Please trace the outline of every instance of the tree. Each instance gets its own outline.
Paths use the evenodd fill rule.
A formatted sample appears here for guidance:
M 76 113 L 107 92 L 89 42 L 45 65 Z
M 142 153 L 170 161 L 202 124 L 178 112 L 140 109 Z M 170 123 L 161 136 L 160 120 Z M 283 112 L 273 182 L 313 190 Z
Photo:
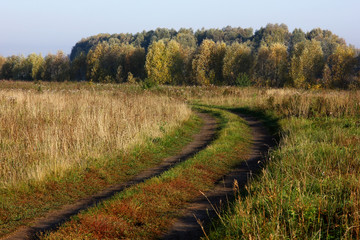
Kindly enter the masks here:
M 121 60 L 121 56 L 120 45 L 117 44 L 109 45 L 109 43 L 104 42 L 97 45 L 95 49 L 91 50 L 90 51 L 87 56 L 87 77 L 90 81 L 97 82 L 123 82 L 122 74 L 123 76 L 123 70 L 121 64 L 120 65 Z
M 34 53 L 33 53 L 29 55 L 28 56 L 26 60 L 29 64 L 31 67 L 31 80 L 37 80 L 41 79 L 41 75 L 42 73 L 44 63 L 44 59 L 41 54 L 38 55 Z
M 71 80 L 84 80 L 86 79 L 87 67 L 87 60 L 86 62 L 87 57 L 85 52 L 82 52 L 74 58 L 71 63 Z
M 58 51 L 56 55 L 50 54 L 48 54 L 45 58 L 42 78 L 45 80 L 50 81 L 66 81 L 70 80 L 70 61 L 68 57 L 61 51 Z
M 2 67 L 6 61 L 6 58 L 0 55 L 0 79 L 2 79 L 3 78 L 2 73 Z
M 291 34 L 288 30 L 288 27 L 284 24 L 266 24 L 268 25 L 264 28 L 259 29 L 261 30 L 256 31 L 253 37 L 253 41 L 256 49 L 260 47 L 262 45 L 266 44 L 270 46 L 275 43 L 280 43 L 285 45 L 288 46 Z
M 316 28 L 307 33 L 307 39 L 312 40 L 316 40 L 320 42 L 321 44 L 322 49 L 325 60 L 326 59 L 332 54 L 334 53 L 337 48 L 338 45 L 346 45 L 346 44 L 345 40 L 332 33 L 331 31 L 327 30 L 323 30 L 319 28 Z
M 166 46 L 164 42 L 165 41 L 159 40 L 161 41 L 155 42 L 149 47 L 149 50 L 146 59 L 146 64 L 145 66 L 147 73 L 148 78 L 155 82 L 159 83 L 160 84 L 170 83 L 171 81 L 171 77 L 169 65 L 169 59 L 167 55 Z
M 212 49 L 214 48 L 215 44 L 216 43 L 211 40 L 204 40 L 198 49 L 196 54 L 192 63 L 192 67 L 195 83 L 199 85 L 208 85 L 212 83 L 214 83 L 215 74 L 213 70 L 212 68 L 211 70 L 211 61 Z
M 328 62 L 329 67 L 331 72 L 331 87 L 340 88 L 347 88 L 350 82 L 350 78 L 355 72 L 356 61 L 356 57 L 354 48 L 348 47 L 344 45 L 339 45 L 334 53 L 329 57 Z
M 232 85 L 236 85 L 238 79 L 239 81 L 240 76 L 244 77 L 251 78 L 252 70 L 254 62 L 254 58 L 252 54 L 252 51 L 248 44 L 233 43 L 230 47 L 227 48 L 226 53 L 224 58 L 223 73 L 226 84 Z
M 288 60 L 287 47 L 282 43 L 274 43 L 274 44 L 270 46 L 270 50 L 269 59 L 270 69 L 272 69 L 271 84 L 271 86 L 279 87 L 283 86 L 287 79 L 287 71 L 288 73 L 287 65 L 288 63 L 287 58 Z
M 194 58 L 192 62 L 192 68 L 194 83 L 201 85 L 218 84 L 223 84 L 223 69 L 224 59 L 226 51 L 226 44 L 222 42 L 216 43 L 211 40 L 204 40 L 200 46 L 195 54 Z
M 16 67 L 20 65 L 21 59 L 21 57 L 19 56 L 13 55 L 11 56 L 6 58 L 6 60 L 2 67 L 1 72 L 2 70 L 2 74 L 1 74 L 4 79 L 17 79 L 17 72 Z
M 295 45 L 294 51 L 293 55 L 291 59 L 291 69 L 290 73 L 295 87 L 303 88 L 307 88 L 313 85 L 318 84 L 323 72 L 324 66 L 324 58 L 323 53 L 320 42 L 314 39 L 310 41 L 301 42 Z
M 180 32 L 180 34 L 179 32 L 175 38 L 176 41 L 180 44 L 182 48 L 186 48 L 195 49 L 197 47 L 196 40 L 195 36 L 191 33 L 186 33 Z
M 290 50 L 289 51 L 292 56 L 294 49 L 295 45 L 301 42 L 305 42 L 306 40 L 306 36 L 305 32 L 301 31 L 303 30 L 301 29 L 295 28 L 297 29 L 294 29 L 291 35 L 290 40 L 290 47 L 289 45 Z
M 19 55 L 19 60 L 15 65 L 13 69 L 13 78 L 17 80 L 31 80 L 32 65 L 31 64 L 23 55 Z
M 174 40 L 172 40 L 166 43 L 162 40 L 153 43 L 149 48 L 149 51 L 146 58 L 146 63 L 145 67 L 147 72 L 148 78 L 157 83 L 162 84 L 182 84 L 183 82 L 186 63 L 185 62 L 185 53 L 178 42 Z
M 288 58 L 287 47 L 282 43 L 273 43 L 270 47 L 265 44 L 261 45 L 258 51 L 256 60 L 255 71 L 255 75 L 257 79 L 257 83 L 260 85 L 264 85 L 276 87 L 282 87 L 286 82 L 288 78 L 288 71 L 287 67 L 288 63 Z

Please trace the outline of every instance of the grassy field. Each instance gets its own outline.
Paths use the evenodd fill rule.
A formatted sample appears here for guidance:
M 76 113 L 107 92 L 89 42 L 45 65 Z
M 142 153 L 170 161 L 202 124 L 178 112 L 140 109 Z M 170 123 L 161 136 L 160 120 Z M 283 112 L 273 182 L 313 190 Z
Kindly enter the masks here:
M 325 117 L 308 119 L 291 117 L 280 121 L 283 131 L 283 136 L 280 147 L 270 154 L 271 162 L 257 179 L 244 191 L 239 191 L 237 200 L 227 212 L 222 213 L 221 217 L 208 234 L 209 239 L 359 239 L 360 225 L 360 122 L 358 118 L 329 118 Z
M 250 130 L 246 123 L 236 115 L 223 110 L 208 108 L 202 108 L 218 117 L 221 124 L 221 129 L 216 140 L 208 147 L 190 159 L 180 164 L 161 175 L 136 186 L 130 188 L 98 206 L 82 212 L 55 232 L 41 236 L 45 239 L 156 239 L 167 230 L 176 217 L 181 216 L 182 208 L 190 201 L 213 187 L 215 183 L 219 179 L 235 165 L 246 159 L 250 149 Z
M 164 158 L 180 151 L 183 146 L 191 141 L 191 136 L 200 129 L 201 122 L 192 113 L 191 109 L 181 101 L 138 89 L 134 91 L 124 86 L 120 88 L 116 85 L 101 85 L 53 83 L 38 84 L 23 82 L 0 82 L 0 178 L 1 182 L 0 193 L 0 235 L 13 231 L 16 227 L 26 224 L 50 210 L 96 192 L 111 184 L 126 181 L 142 170 L 159 163 Z
M 212 90 L 204 90 L 200 97 L 189 97 L 189 99 L 206 103 L 238 107 L 265 113 L 279 119 L 279 125 L 281 129 L 281 137 L 279 147 L 270 154 L 270 163 L 256 179 L 244 190 L 239 191 L 237 199 L 228 210 L 221 213 L 219 219 L 213 223 L 211 228 L 204 239 L 359 239 L 360 235 L 360 131 L 360 92 L 334 91 L 307 91 L 271 89 L 266 90 L 250 89 L 216 88 Z
M 125 151 L 133 145 L 140 144 L 148 137 L 153 138 L 161 137 L 163 133 L 177 126 L 189 118 L 191 111 L 185 104 L 168 98 L 164 96 L 157 96 L 150 93 L 130 94 L 115 90 L 94 91 L 84 90 L 45 91 L 21 90 L 10 90 L 0 90 L 0 158 L 2 163 L 0 169 L 0 182 L 2 186 L 13 185 L 23 181 L 33 180 L 38 181 L 43 179 L 50 174 L 61 176 L 65 170 L 77 167 L 86 168 L 90 159 L 106 155 L 112 155 L 120 151 Z
M 180 87 L 158 86 L 147 90 L 135 85 L 96 85 L 84 83 L 37 83 L 5 82 L 0 87 L 0 112 L 1 160 L 7 164 L 1 165 L 0 218 L 1 234 L 8 232 L 51 209 L 97 191 L 108 184 L 125 180 L 137 172 L 159 162 L 164 157 L 172 154 L 189 141 L 189 136 L 198 130 L 201 123 L 192 116 L 188 104 L 213 105 L 255 113 L 265 121 L 277 119 L 277 128 L 270 129 L 279 134 L 278 145 L 269 155 L 270 162 L 246 189 L 238 189 L 236 200 L 230 204 L 229 209 L 223 210 L 206 231 L 206 239 L 360 239 L 360 91 L 354 91 L 238 88 L 234 87 Z M 181 213 L 182 207 L 203 191 L 211 189 L 215 181 L 230 169 L 235 162 L 245 159 L 249 149 L 249 132 L 246 124 L 233 114 L 218 108 L 202 107 L 218 117 L 222 127 L 215 142 L 197 155 L 160 176 L 133 187 L 109 200 L 76 216 L 56 232 L 41 236 L 48 239 L 158 238 Z M 113 130 L 129 124 L 128 135 L 117 136 Z M 49 134 L 39 134 L 45 130 L 47 126 L 54 143 L 44 142 Z M 82 147 L 84 143 L 79 139 L 88 139 L 89 148 Z M 59 132 L 51 129 L 52 124 L 57 124 Z M 98 137 L 88 137 L 86 130 Z M 128 117 L 132 120 L 120 122 Z M 143 118 L 141 124 L 136 118 Z M 122 136 L 128 136 L 124 142 Z

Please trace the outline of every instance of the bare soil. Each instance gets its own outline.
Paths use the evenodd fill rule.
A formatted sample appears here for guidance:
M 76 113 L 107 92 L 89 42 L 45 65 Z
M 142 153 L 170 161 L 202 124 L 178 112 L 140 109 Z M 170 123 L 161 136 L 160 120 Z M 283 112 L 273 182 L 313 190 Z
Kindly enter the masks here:
M 241 118 L 245 119 L 252 130 L 252 150 L 247 161 L 243 162 L 232 171 L 221 179 L 213 190 L 208 192 L 188 205 L 184 216 L 176 220 L 171 229 L 161 238 L 167 240 L 187 240 L 198 239 L 205 236 L 201 227 L 210 223 L 211 218 L 216 217 L 216 213 L 228 203 L 228 199 L 234 197 L 234 182 L 237 181 L 239 189 L 243 188 L 251 179 L 253 174 L 256 174 L 264 165 L 266 161 L 266 157 L 270 147 L 274 146 L 274 141 L 268 131 L 258 119 L 244 114 L 238 114 Z
M 80 211 L 88 208 L 106 199 L 107 199 L 129 187 L 135 185 L 160 174 L 166 171 L 178 163 L 184 161 L 203 149 L 215 138 L 215 134 L 218 126 L 214 117 L 204 113 L 197 113 L 203 120 L 204 124 L 199 133 L 193 136 L 193 141 L 182 149 L 182 150 L 178 155 L 167 158 L 159 165 L 155 167 L 146 170 L 137 175 L 131 180 L 127 182 L 113 185 L 94 195 L 84 199 L 80 200 L 73 204 L 64 206 L 58 210 L 49 212 L 45 217 L 37 219 L 29 226 L 23 227 L 14 232 L 3 239 L 13 240 L 18 239 L 37 239 L 37 235 L 42 232 L 53 230 L 66 221 L 72 216 L 76 215 Z

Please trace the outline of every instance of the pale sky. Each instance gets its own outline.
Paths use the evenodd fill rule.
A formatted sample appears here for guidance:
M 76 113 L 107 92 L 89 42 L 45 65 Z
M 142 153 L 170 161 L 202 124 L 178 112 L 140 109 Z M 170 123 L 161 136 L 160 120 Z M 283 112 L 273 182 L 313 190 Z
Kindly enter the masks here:
M 65 0 L 58 1 L 50 0 L 0 0 L 0 55 L 6 56 L 21 54 L 27 55 L 32 52 L 46 54 L 62 50 L 68 54 L 75 43 L 83 38 L 100 33 L 135 33 L 144 30 L 154 30 L 158 27 L 173 28 L 177 30 L 182 27 L 196 29 L 205 28 L 222 28 L 227 26 L 247 28 L 251 27 L 255 30 L 265 26 L 269 23 L 285 23 L 291 32 L 294 28 L 300 28 L 306 31 L 319 27 L 323 29 L 327 29 L 345 39 L 347 43 L 360 48 L 360 0 L 303 0 L 299 1 L 283 0 L 195 0 L 184 0 L 180 1 L 164 0 Z

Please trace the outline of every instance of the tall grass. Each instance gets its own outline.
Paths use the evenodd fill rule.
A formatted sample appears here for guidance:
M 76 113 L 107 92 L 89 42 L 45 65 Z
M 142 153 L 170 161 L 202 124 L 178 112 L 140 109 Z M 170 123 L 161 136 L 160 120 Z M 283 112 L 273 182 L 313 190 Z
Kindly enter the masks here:
M 171 96 L 176 96 L 186 100 L 199 102 L 212 105 L 235 106 L 254 108 L 266 111 L 269 110 L 280 116 L 284 116 L 288 117 L 293 116 L 310 118 L 309 117 L 329 116 L 336 117 L 360 117 L 360 91 L 320 90 L 279 89 L 240 88 L 232 87 L 221 87 L 211 86 L 209 87 L 164 87 L 158 91 Z
M 325 118 L 311 119 L 290 118 L 281 121 L 281 125 L 286 133 L 279 148 L 270 155 L 271 162 L 263 171 L 261 177 L 249 185 L 244 194 L 239 194 L 231 212 L 222 214 L 221 220 L 215 229 L 209 233 L 210 239 L 359 239 L 360 233 L 360 126 L 359 120 L 353 119 Z
M 124 92 L 117 88 L 93 91 L 89 89 L 68 90 L 64 89 L 42 89 L 27 87 L 23 89 L 13 89 L 6 87 L 0 90 L 0 186 L 4 187 L 28 180 L 41 180 L 51 173 L 60 176 L 67 169 L 74 167 L 86 167 L 91 159 L 106 155 L 111 155 L 120 151 L 125 151 L 134 144 L 141 143 L 147 137 L 155 138 L 189 118 L 191 111 L 183 102 L 164 96 L 160 96 L 144 91 L 137 93 Z
M 267 112 L 280 118 L 279 124 L 281 128 L 282 136 L 279 147 L 270 154 L 270 162 L 259 177 L 238 194 L 238 198 L 227 212 L 222 213 L 219 220 L 214 224 L 212 230 L 208 232 L 209 239 L 360 239 L 360 233 L 360 127 L 360 91 L 302 91 L 290 89 L 245 89 L 227 88 L 214 90 L 219 97 L 214 97 L 214 91 L 203 90 L 202 94 L 190 97 L 192 101 L 199 101 L 209 104 L 224 105 L 248 108 L 254 110 Z

